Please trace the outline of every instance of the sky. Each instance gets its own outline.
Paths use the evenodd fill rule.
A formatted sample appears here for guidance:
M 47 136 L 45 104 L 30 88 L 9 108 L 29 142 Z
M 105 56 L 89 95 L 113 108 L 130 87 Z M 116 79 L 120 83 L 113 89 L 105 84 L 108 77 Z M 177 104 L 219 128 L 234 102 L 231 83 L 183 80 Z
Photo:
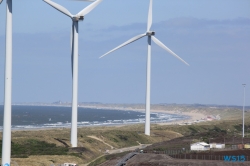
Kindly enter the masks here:
M 151 104 L 166 103 L 189 104 L 198 103 L 202 104 L 243 105 L 243 83 L 247 84 L 245 89 L 246 99 L 246 105 L 250 105 L 250 15 L 250 0 L 153 0 L 153 24 L 151 29 L 156 32 L 155 36 L 191 66 L 187 66 L 155 44 L 152 45 L 151 96 Z M 79 23 L 79 79 L 78 102 L 126 103 L 145 103 L 146 83 L 147 38 L 143 38 L 99 60 L 100 56 L 129 39 L 146 31 L 149 0 L 103 0 L 95 9 L 85 16 L 84 21 Z M 70 62 L 70 41 L 71 19 L 53 8 L 41 0 L 13 0 L 13 63 L 12 102 L 53 102 L 58 101 L 71 102 L 72 90 L 72 82 Z M 4 101 L 4 77 L 5 45 L 6 0 L 0 6 L 0 103 Z M 69 10 L 72 14 L 76 14 L 91 3 L 66 0 L 53 0 Z

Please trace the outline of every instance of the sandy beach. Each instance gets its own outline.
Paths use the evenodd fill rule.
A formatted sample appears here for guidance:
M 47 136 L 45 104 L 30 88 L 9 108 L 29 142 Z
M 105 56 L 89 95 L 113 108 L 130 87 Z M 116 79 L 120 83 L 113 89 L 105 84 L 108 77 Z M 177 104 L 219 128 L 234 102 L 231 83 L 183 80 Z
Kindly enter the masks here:
M 151 109 L 151 112 L 154 113 L 164 113 L 180 115 L 184 115 L 190 117 L 189 119 L 181 120 L 172 121 L 170 122 L 158 123 L 156 124 L 163 125 L 168 125 L 184 123 L 191 123 L 195 121 L 200 120 L 207 117 L 207 116 L 201 113 L 193 112 L 179 112 L 173 111 L 161 110 Z M 107 107 L 101 106 L 103 107 L 95 106 L 81 106 L 79 107 L 87 108 L 104 109 L 114 110 L 127 111 L 136 111 L 143 112 L 146 110 L 144 109 L 132 108 L 114 107 Z
M 207 116 L 201 113 L 193 112 L 183 112 L 169 111 L 165 110 L 151 109 L 151 112 L 156 113 L 164 113 L 180 115 L 184 115 L 190 117 L 189 119 L 181 120 L 172 121 L 170 122 L 158 123 L 156 124 L 163 125 L 181 124 L 188 123 L 193 123 L 195 121 L 200 120 L 206 117 Z M 115 106 L 114 107 L 96 106 L 78 106 L 81 107 L 85 108 L 102 109 L 116 110 L 125 111 L 134 111 L 145 112 L 145 109 L 133 108 L 127 107 L 127 108 Z
M 190 117 L 189 119 L 181 120 L 174 121 L 163 123 L 158 123 L 161 125 L 179 124 L 182 123 L 191 123 L 195 121 L 200 120 L 206 117 L 204 114 L 191 112 L 182 112 L 181 115 L 182 115 L 185 115 Z M 181 114 L 179 114 L 173 111 L 167 111 L 161 110 L 163 111 L 157 110 L 152 110 L 152 112 L 159 112 L 172 114 L 176 114 L 180 115 Z

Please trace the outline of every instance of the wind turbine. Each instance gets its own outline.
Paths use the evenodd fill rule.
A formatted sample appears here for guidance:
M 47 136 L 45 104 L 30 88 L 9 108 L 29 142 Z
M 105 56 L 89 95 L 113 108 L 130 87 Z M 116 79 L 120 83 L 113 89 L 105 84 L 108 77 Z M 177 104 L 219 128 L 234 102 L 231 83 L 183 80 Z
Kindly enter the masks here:
M 87 14 L 95 8 L 102 0 L 97 0 L 89 5 L 78 13 L 79 14 L 73 15 L 67 10 L 67 9 L 56 3 L 50 0 L 43 0 L 47 3 L 59 11 L 68 16 L 72 19 L 72 26 L 71 45 L 71 57 L 72 77 L 73 81 L 72 86 L 72 111 L 71 130 L 71 143 L 72 147 L 77 147 L 77 117 L 78 99 L 78 29 L 78 22 L 83 20 L 85 15 Z
M 155 32 L 150 30 L 152 25 L 152 0 L 150 0 L 148 16 L 147 29 L 148 30 L 144 33 L 136 36 L 130 39 L 117 47 L 106 53 L 99 58 L 101 58 L 116 50 L 133 42 L 143 37 L 147 36 L 148 38 L 148 48 L 147 67 L 147 73 L 146 92 L 146 105 L 145 124 L 145 135 L 150 135 L 150 93 L 151 67 L 151 40 L 152 40 L 158 45 L 171 54 L 178 59 L 184 63 L 189 66 L 189 64 L 182 59 L 172 51 L 154 36 L 155 34 Z
M 2 165 L 4 166 L 8 166 L 10 165 L 11 147 L 11 103 L 12 83 L 12 0 L 6 0 L 6 4 L 7 8 L 6 13 L 6 47 L 5 68 L 5 82 L 4 103 L 4 108 L 3 127 L 2 150 Z M 1 4 L 3 0 L 0 0 L 0 4 Z

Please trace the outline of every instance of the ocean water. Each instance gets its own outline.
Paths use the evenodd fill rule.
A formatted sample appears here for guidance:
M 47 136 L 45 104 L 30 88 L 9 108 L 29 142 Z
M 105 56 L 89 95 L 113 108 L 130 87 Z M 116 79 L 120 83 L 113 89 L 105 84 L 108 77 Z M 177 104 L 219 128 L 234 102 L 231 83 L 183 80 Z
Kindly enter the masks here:
M 71 107 L 47 106 L 23 106 L 14 105 L 12 108 L 12 129 L 31 129 L 52 128 L 71 127 Z M 145 123 L 145 112 L 131 111 L 112 110 L 106 109 L 96 109 L 78 107 L 78 127 L 89 126 L 94 126 L 115 125 L 126 124 Z M 168 122 L 176 120 L 187 119 L 189 116 L 181 115 L 170 114 L 160 113 L 151 113 L 151 123 L 159 123 Z M 0 129 L 2 129 L 3 121 L 3 107 L 1 104 L 0 109 Z

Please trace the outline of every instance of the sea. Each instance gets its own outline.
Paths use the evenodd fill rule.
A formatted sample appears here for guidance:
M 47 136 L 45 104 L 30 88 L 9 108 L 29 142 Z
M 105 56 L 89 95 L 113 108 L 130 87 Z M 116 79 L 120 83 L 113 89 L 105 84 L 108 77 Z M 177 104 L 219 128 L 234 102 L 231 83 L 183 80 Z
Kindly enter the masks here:
M 54 128 L 67 128 L 71 127 L 71 107 L 59 106 L 32 106 L 16 105 L 12 105 L 12 129 L 17 130 L 41 129 Z M 118 110 L 108 109 L 88 108 L 78 107 L 78 127 L 93 126 L 123 125 L 132 124 L 145 123 L 145 111 Z M 190 117 L 179 114 L 157 113 L 153 112 L 155 113 L 151 113 L 151 123 L 161 123 L 187 119 Z M 0 105 L 0 130 L 2 130 L 3 122 L 3 115 L 4 109 L 3 105 Z

